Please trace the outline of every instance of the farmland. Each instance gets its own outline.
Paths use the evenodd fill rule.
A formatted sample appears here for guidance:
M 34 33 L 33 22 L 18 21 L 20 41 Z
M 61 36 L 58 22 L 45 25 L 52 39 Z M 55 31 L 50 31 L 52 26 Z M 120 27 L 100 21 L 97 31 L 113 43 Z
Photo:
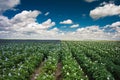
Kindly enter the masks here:
M 28 41 L 23 40 L 23 41 L 10 40 L 4 41 L 6 40 L 1 40 L 0 43 L 0 80 L 120 80 L 120 42 L 118 41 L 38 41 L 40 40 L 32 41 Z

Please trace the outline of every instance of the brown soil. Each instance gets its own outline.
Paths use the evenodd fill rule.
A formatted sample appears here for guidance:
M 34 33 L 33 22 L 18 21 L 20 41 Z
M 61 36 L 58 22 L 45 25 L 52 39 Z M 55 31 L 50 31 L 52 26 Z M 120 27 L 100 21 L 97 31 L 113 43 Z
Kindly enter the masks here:
M 37 67 L 32 75 L 31 74 L 30 80 L 36 80 L 37 77 L 40 73 L 42 69 L 42 67 L 44 63 L 44 61 L 42 62 L 41 63 L 38 67 L 38 69 Z
M 56 80 L 62 80 L 62 63 L 61 62 L 57 64 L 57 68 L 55 74 L 55 76 Z

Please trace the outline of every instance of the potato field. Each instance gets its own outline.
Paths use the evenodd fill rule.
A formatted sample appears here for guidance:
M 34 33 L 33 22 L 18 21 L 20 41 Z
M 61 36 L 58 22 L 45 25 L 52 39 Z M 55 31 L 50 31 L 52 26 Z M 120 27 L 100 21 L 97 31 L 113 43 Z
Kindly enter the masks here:
M 0 80 L 120 80 L 120 41 L 34 41 L 26 41 L 13 41 L 5 40 L 7 41 L 2 40 L 1 42 L 0 40 Z

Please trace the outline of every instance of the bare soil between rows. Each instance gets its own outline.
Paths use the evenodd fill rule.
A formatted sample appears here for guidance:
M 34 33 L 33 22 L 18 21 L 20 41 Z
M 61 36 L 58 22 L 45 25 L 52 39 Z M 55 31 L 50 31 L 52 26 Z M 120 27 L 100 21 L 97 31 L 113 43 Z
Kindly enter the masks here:
M 60 61 L 57 65 L 57 68 L 55 74 L 55 79 L 58 80 L 62 80 L 62 63 Z
M 38 69 L 37 67 L 32 75 L 31 74 L 30 80 L 36 80 L 37 77 L 40 73 L 42 69 L 43 65 L 45 61 L 43 61 L 43 63 L 42 61 L 40 65 L 39 63 Z
M 43 66 L 45 62 L 46 61 L 42 61 L 40 65 L 39 63 L 39 66 L 38 66 L 30 77 L 30 80 L 36 80 L 36 79 L 40 74 L 42 70 Z M 55 73 L 55 80 L 62 80 L 62 63 L 60 61 L 57 65 L 57 67 Z

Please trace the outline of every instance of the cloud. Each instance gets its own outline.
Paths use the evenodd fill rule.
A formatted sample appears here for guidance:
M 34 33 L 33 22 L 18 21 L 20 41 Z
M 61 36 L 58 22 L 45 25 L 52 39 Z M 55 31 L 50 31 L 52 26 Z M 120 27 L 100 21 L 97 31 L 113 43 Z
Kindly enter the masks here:
M 104 1 L 105 2 L 100 3 L 100 6 L 103 6 L 108 4 L 108 3 Z
M 35 36 L 37 35 L 38 36 L 40 35 L 45 36 L 46 33 L 46 35 L 48 34 L 52 34 L 56 32 L 57 30 L 57 28 L 56 28 L 49 30 L 48 29 L 55 25 L 55 22 L 51 22 L 53 21 L 50 19 L 47 20 L 41 23 L 41 24 L 36 22 L 36 18 L 41 12 L 36 10 L 32 11 L 25 11 L 27 10 L 23 11 L 22 12 L 15 15 L 12 19 L 8 19 L 8 18 L 4 16 L 0 16 L 0 35 L 1 35 L 0 37 L 6 37 L 7 39 L 7 37 L 11 38 L 9 37 L 18 38 L 28 38 L 29 36 L 29 39 L 32 35 Z M 10 36 L 11 35 L 13 36 Z
M 55 26 L 57 24 L 50 19 L 47 19 L 47 20 L 41 23 L 38 23 L 36 19 L 37 16 L 41 14 L 41 12 L 36 10 L 32 11 L 27 11 L 25 10 L 20 13 L 16 14 L 13 18 L 9 19 L 6 17 L 2 15 L 0 17 L 0 38 L 17 39 L 52 39 L 69 40 L 120 40 L 120 21 L 115 22 L 109 25 L 107 25 L 102 28 L 96 25 L 83 27 L 84 28 L 77 28 L 77 30 L 75 31 L 63 31 L 59 29 Z M 74 27 L 78 27 L 79 25 L 80 24 L 75 24 L 71 26 Z
M 86 14 L 82 14 L 82 17 L 86 17 Z
M 120 27 L 120 21 L 114 23 L 110 26 L 113 27 Z
M 115 22 L 110 25 L 107 25 L 103 28 L 109 32 L 113 32 L 120 35 L 120 21 L 116 21 L 118 22 Z M 119 35 L 119 37 L 120 37 L 120 36 Z
M 44 26 L 43 29 L 47 29 L 51 27 L 51 26 L 55 26 L 55 22 L 52 22 L 51 19 L 48 19 L 48 20 L 42 23 L 41 25 Z
M 90 15 L 93 19 L 97 19 L 102 18 L 107 16 L 120 15 L 120 4 L 119 6 L 112 3 L 105 3 L 105 2 L 101 5 L 103 6 L 100 6 L 90 11 Z
M 19 4 L 20 4 L 20 0 L 0 0 L 0 14 L 1 14 L 5 11 L 9 9 L 12 9 Z
M 84 28 L 80 28 L 76 30 L 78 31 L 74 34 L 77 35 L 78 35 L 79 38 L 84 39 L 99 39 L 97 40 L 101 39 L 99 40 L 104 39 L 108 39 L 109 37 L 110 36 L 105 33 L 103 33 L 105 32 L 98 27 L 100 26 L 92 25 L 94 26 L 89 26 Z
M 68 20 L 61 21 L 60 24 L 73 24 L 73 21 L 70 19 L 66 19 Z
M 108 31 L 107 27 L 106 29 L 105 26 L 102 28 L 100 28 L 100 26 L 95 25 L 83 27 L 84 28 L 78 28 L 76 31 L 72 32 L 63 33 L 62 38 L 62 39 L 69 40 L 120 40 L 120 30 L 119 21 L 117 22 L 115 22 L 108 26 L 110 28 L 113 30 L 115 30 L 115 32 Z M 113 26 L 114 24 L 114 28 L 111 28 L 111 26 Z
M 8 21 L 10 22 L 12 26 L 9 26 L 11 30 L 16 32 L 17 31 L 21 31 L 22 32 L 32 30 L 36 28 L 37 27 L 33 27 L 39 24 L 36 23 L 36 18 L 41 12 L 36 10 L 32 11 L 27 11 L 26 10 L 22 11 L 22 12 L 17 14 L 11 19 Z
M 71 28 L 75 28 L 79 27 L 79 24 L 75 24 L 71 26 L 69 27 Z
M 89 26 L 81 28 L 79 28 L 74 32 L 65 33 L 63 37 L 65 37 L 63 39 L 69 40 L 73 39 L 71 40 L 120 40 L 120 32 L 109 32 L 105 32 L 106 29 L 102 29 L 98 26 L 94 25 L 93 26 Z M 116 30 L 118 31 L 118 29 Z
M 90 3 L 98 0 L 83 0 L 86 2 Z
M 50 14 L 50 12 L 46 12 L 44 15 L 46 16 Z
M 11 26 L 11 22 L 10 21 L 7 17 L 0 15 L 0 25 L 1 29 L 3 26 L 5 28 Z
M 79 28 L 79 24 L 74 24 L 72 23 L 74 22 L 70 19 L 65 20 L 60 22 L 60 24 L 72 24 L 74 25 L 70 26 L 70 28 L 77 28 L 77 30 L 75 31 L 63 31 L 56 27 L 56 23 L 51 20 L 52 19 L 47 19 L 47 20 L 41 23 L 38 23 L 36 17 L 41 14 L 41 12 L 37 10 L 32 10 L 34 11 L 28 10 L 30 11 L 25 10 L 20 13 L 16 14 L 15 16 L 10 19 L 8 19 L 8 17 L 1 15 L 3 12 L 9 9 L 14 9 L 15 6 L 19 4 L 20 4 L 20 0 L 13 0 L 15 1 L 9 0 L 1 0 L 0 7 L 0 38 L 17 39 L 52 39 L 69 40 L 120 40 L 120 21 L 115 22 L 107 25 L 102 28 L 100 28 L 100 26 L 95 25 L 83 27 L 84 28 Z M 120 6 L 118 6 L 112 3 L 105 3 L 101 4 L 101 7 L 98 7 L 93 10 L 90 12 L 90 16 L 94 19 L 98 19 L 103 17 L 115 15 L 119 15 L 120 17 Z M 85 0 L 88 2 L 92 2 L 97 0 Z M 49 15 L 49 12 L 48 12 L 44 15 Z
M 105 28 L 113 28 L 120 27 L 120 21 L 119 21 L 112 23 L 111 25 L 107 25 L 103 27 Z
M 24 29 L 25 30 L 38 29 L 46 29 L 50 28 L 50 27 L 55 25 L 55 22 L 52 22 L 51 19 L 49 19 L 44 22 L 40 24 L 36 22 L 36 17 L 42 12 L 35 10 L 33 11 L 23 11 L 20 13 L 14 16 L 10 21 L 11 21 L 13 26 L 11 27 L 14 28 L 18 28 L 19 27 L 23 30 Z M 29 29 L 26 29 L 27 28 Z
M 29 11 L 24 10 L 23 12 L 22 10 L 22 12 L 15 15 L 11 20 L 14 24 L 20 22 L 27 22 L 25 23 L 29 22 L 27 23 L 31 22 L 36 21 L 36 17 L 40 14 L 41 14 L 41 12 L 36 10 L 32 11 L 31 10 Z

